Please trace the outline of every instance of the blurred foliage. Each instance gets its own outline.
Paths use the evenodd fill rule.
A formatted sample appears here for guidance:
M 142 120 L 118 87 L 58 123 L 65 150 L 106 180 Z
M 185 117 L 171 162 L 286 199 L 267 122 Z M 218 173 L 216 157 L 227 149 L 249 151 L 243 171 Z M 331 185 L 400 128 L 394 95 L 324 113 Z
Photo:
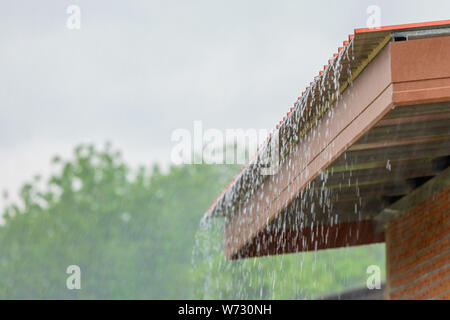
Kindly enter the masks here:
M 83 145 L 76 148 L 72 160 L 64 161 L 58 157 L 53 158 L 53 165 L 58 167 L 59 173 L 51 177 L 45 187 L 40 187 L 40 176 L 24 185 L 20 194 L 21 203 L 9 205 L 4 211 L 5 224 L 0 227 L 0 299 L 124 299 L 257 298 L 280 299 L 309 298 L 355 286 L 365 286 L 367 265 L 376 264 L 384 269 L 384 246 L 378 245 L 236 261 L 225 261 L 223 250 L 223 219 L 215 219 L 199 227 L 199 222 L 206 209 L 239 168 L 235 166 L 199 165 L 170 167 L 164 174 L 156 164 L 150 169 L 142 168 L 132 171 L 117 152 L 108 145 L 102 150 Z M 81 267 L 81 290 L 67 290 L 66 285 L 66 267 L 74 264 Z

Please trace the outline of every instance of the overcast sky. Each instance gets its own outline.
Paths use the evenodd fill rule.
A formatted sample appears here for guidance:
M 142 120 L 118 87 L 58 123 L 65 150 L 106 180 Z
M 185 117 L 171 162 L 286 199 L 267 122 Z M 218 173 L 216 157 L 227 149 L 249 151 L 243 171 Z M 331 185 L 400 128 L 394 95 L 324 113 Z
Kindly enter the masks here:
M 240 128 L 271 129 L 291 107 L 296 98 L 353 30 L 366 25 L 368 5 L 378 5 L 381 9 L 381 25 L 449 19 L 450 1 L 360 1 L 243 1 L 182 1 L 158 1 L 42 0 L 38 1 L 0 0 L 0 189 L 15 194 L 23 183 L 36 174 L 48 174 L 50 157 L 57 154 L 68 157 L 76 144 L 91 142 L 101 145 L 107 140 L 123 151 L 125 159 L 132 165 L 148 165 L 154 162 L 168 163 L 172 146 L 171 133 L 176 128 L 192 129 L 194 120 L 202 120 L 205 128 Z M 73 3 L 81 8 L 81 30 L 70 30 L 66 27 L 67 7 Z

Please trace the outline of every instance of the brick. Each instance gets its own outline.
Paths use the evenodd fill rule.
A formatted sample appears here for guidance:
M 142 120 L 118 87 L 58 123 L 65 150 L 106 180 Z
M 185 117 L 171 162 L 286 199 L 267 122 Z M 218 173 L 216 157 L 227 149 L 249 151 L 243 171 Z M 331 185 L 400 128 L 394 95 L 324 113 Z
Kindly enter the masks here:
M 389 298 L 394 299 L 450 299 L 450 186 L 431 198 L 421 203 L 402 216 L 389 223 L 387 228 L 388 240 L 386 244 L 388 251 L 387 259 L 389 286 Z

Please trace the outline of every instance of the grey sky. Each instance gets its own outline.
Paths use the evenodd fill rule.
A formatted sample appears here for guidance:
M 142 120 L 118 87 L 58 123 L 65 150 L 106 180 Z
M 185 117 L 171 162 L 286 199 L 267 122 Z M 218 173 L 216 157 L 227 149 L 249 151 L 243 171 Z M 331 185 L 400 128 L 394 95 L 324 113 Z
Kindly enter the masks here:
M 167 163 L 170 155 L 171 133 L 176 128 L 192 129 L 193 120 L 202 120 L 205 128 L 273 128 L 308 84 L 347 37 L 357 27 L 365 27 L 367 17 L 366 8 L 373 4 L 380 6 L 382 25 L 449 19 L 450 1 L 229 1 L 158 1 L 42 0 L 38 1 L 2 0 L 0 6 L 0 189 L 16 193 L 20 185 L 37 173 L 49 173 L 49 159 L 56 153 L 68 157 L 75 144 L 83 142 L 103 143 L 108 140 L 123 151 L 126 159 L 132 164 L 149 164 L 155 161 Z M 81 30 L 66 29 L 67 8 L 71 3 L 81 7 Z

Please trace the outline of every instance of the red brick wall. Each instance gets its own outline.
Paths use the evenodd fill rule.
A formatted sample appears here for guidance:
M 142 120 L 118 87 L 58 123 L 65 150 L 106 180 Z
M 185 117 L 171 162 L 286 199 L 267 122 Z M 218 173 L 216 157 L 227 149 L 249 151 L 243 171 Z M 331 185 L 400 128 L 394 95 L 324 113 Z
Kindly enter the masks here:
M 450 187 L 446 187 L 443 191 L 418 205 L 410 211 L 388 224 L 386 241 L 387 259 L 387 275 L 389 299 L 450 299 Z

